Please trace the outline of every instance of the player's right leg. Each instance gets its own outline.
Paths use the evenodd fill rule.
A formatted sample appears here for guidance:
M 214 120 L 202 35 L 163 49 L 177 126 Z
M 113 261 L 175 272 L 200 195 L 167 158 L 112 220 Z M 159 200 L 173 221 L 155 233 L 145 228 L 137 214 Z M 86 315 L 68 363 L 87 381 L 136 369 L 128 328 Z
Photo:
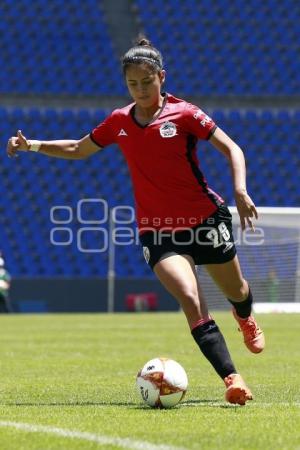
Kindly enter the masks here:
M 186 317 L 191 330 L 198 321 L 204 320 L 209 317 L 208 310 L 198 279 L 194 266 L 194 263 L 192 257 L 188 255 L 183 255 L 176 254 L 160 260 L 154 267 L 154 272 L 159 280 L 179 303 Z
M 252 394 L 243 381 L 241 376 L 236 371 L 223 336 L 215 322 L 209 315 L 206 303 L 201 291 L 193 260 L 191 256 L 187 255 L 173 255 L 162 259 L 154 265 L 154 271 L 158 278 L 167 290 L 176 298 L 185 314 L 193 336 L 200 349 L 219 375 L 224 381 L 226 388 L 225 399 L 231 403 L 244 405 L 246 401 L 252 399 Z

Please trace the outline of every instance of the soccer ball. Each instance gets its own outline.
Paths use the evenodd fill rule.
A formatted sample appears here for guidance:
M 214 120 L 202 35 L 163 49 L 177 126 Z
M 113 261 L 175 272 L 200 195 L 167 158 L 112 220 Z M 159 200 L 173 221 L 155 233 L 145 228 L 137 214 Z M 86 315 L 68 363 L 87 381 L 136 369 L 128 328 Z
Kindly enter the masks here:
M 137 375 L 136 382 L 137 389 L 143 401 L 148 405 L 155 408 L 171 408 L 180 402 L 183 398 L 187 389 L 188 381 L 186 373 L 182 366 L 174 360 L 166 358 L 156 358 L 147 362 Z

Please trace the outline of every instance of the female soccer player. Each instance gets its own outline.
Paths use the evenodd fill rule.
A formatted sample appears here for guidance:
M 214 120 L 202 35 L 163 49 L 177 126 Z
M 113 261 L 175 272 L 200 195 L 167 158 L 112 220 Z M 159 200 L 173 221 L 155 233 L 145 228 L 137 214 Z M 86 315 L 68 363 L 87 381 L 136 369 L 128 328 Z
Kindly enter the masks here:
M 184 311 L 193 336 L 200 349 L 226 384 L 225 398 L 228 402 L 243 405 L 252 398 L 252 394 L 233 364 L 223 336 L 209 312 L 198 281 L 195 265 L 204 265 L 212 278 L 233 306 L 233 314 L 244 336 L 244 341 L 250 352 L 259 353 L 264 349 L 264 335 L 251 314 L 252 296 L 249 286 L 242 274 L 232 236 L 231 215 L 222 198 L 210 189 L 198 165 L 196 146 L 198 140 L 207 140 L 228 159 L 232 172 L 236 203 L 243 230 L 247 225 L 253 228 L 252 218 L 257 217 L 256 207 L 246 191 L 245 161 L 242 150 L 198 107 L 161 90 L 166 75 L 160 53 L 146 38 L 142 38 L 124 56 L 122 61 L 124 74 L 129 92 L 134 102 L 128 106 L 115 110 L 88 135 L 79 140 L 64 140 L 46 141 L 28 140 L 20 131 L 8 141 L 7 153 L 13 157 L 17 151 L 34 151 L 60 158 L 79 159 L 89 157 L 100 149 L 116 142 L 124 154 L 128 164 L 133 184 L 140 237 L 146 261 L 164 286 L 178 301 Z

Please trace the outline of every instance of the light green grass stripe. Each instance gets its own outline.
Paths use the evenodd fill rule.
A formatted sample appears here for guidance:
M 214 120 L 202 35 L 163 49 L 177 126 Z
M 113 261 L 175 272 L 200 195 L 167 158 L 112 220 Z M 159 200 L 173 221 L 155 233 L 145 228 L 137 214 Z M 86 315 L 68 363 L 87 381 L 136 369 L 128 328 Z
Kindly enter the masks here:
M 52 434 L 68 438 L 85 440 L 97 443 L 101 445 L 112 445 L 127 449 L 138 450 L 185 450 L 187 449 L 166 445 L 158 445 L 143 441 L 139 441 L 127 438 L 112 437 L 86 432 L 82 432 L 71 430 L 54 427 L 24 423 L 9 421 L 0 421 L 0 427 L 10 427 L 21 431 L 37 433 L 43 433 Z

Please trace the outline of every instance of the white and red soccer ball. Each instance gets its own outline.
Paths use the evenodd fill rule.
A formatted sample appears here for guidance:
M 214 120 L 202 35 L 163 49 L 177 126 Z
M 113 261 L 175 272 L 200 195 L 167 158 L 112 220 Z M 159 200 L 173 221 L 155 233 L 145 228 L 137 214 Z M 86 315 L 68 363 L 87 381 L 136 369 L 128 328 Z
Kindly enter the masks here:
M 182 366 L 174 360 L 166 358 L 156 358 L 147 362 L 137 375 L 136 382 L 137 389 L 143 401 L 148 405 L 155 408 L 169 408 L 174 406 L 180 402 L 183 398 L 187 389 L 188 381 L 186 373 Z

